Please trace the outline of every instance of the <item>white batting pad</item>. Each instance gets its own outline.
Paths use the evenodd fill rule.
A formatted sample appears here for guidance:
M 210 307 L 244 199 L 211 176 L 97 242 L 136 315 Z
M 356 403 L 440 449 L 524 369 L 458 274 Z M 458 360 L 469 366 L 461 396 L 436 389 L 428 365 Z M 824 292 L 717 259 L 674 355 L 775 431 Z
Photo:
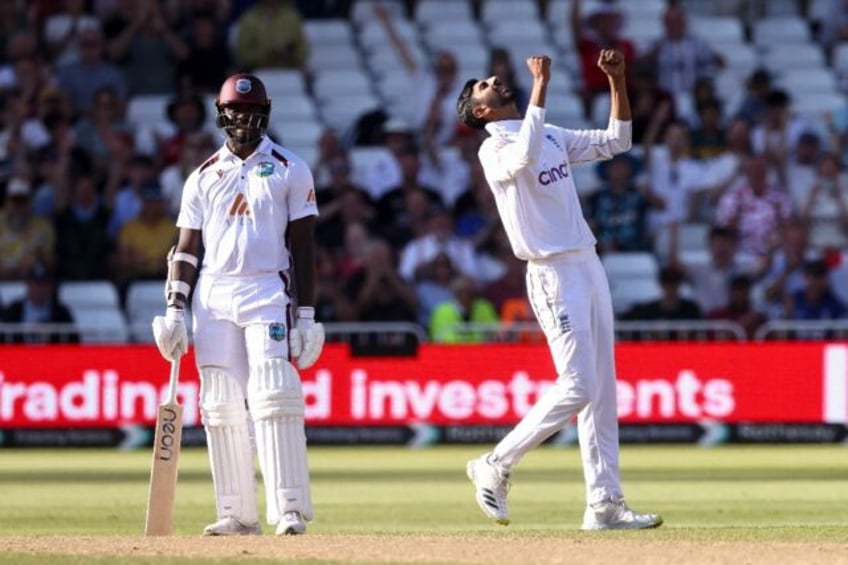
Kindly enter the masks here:
M 208 448 L 216 497 L 217 514 L 219 519 L 229 516 L 237 519 L 244 524 L 258 524 L 258 514 L 253 453 L 248 428 L 249 419 L 244 396 L 237 380 L 218 367 L 205 367 L 200 370 L 201 377 L 200 406 L 202 420 L 206 431 Z
M 255 423 L 255 439 L 265 483 L 267 502 L 267 519 L 270 524 L 277 524 L 284 512 L 299 511 L 305 520 L 312 520 L 312 514 L 304 423 L 304 402 L 300 380 L 296 370 L 289 362 L 281 358 L 273 358 L 251 365 L 248 386 L 248 395 L 251 414 Z

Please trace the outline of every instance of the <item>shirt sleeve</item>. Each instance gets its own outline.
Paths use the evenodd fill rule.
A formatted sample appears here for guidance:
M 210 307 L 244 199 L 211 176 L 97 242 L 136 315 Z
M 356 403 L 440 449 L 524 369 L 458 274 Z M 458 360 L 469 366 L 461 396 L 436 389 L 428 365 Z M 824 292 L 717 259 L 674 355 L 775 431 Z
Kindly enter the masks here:
M 610 159 L 614 156 L 629 150 L 632 144 L 632 122 L 614 119 L 610 119 L 609 124 L 606 130 L 573 130 L 561 128 L 557 128 L 562 134 L 566 149 L 567 157 L 572 164 L 582 163 Z
M 197 230 L 201 230 L 204 218 L 199 186 L 199 173 L 195 170 L 185 181 L 182 195 L 180 209 L 177 220 L 177 227 Z
M 501 182 L 511 179 L 520 171 L 534 164 L 537 156 L 541 151 L 544 128 L 545 108 L 530 105 L 527 110 L 516 139 L 508 140 L 503 137 L 492 137 L 486 140 L 481 147 L 479 156 L 487 177 L 491 181 Z
M 291 163 L 289 179 L 288 204 L 289 221 L 293 221 L 299 219 L 309 216 L 318 216 L 318 210 L 312 173 L 308 166 L 302 161 L 296 161 Z

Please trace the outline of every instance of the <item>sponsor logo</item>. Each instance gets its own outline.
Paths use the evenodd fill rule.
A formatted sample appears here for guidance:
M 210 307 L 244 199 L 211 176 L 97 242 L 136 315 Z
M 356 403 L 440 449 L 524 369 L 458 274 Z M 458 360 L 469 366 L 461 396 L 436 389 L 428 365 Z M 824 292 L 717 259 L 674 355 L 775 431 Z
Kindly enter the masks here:
M 569 175 L 568 164 L 565 162 L 560 163 L 562 164 L 541 172 L 538 176 L 538 181 L 541 185 L 546 186 L 561 180 L 567 179 Z
M 754 424 L 790 422 L 844 424 L 848 395 L 848 343 L 736 344 L 644 343 L 615 345 L 618 362 L 617 407 L 622 423 L 679 424 L 685 422 L 710 422 Z M 354 357 L 345 344 L 327 344 L 315 369 L 304 371 L 303 388 L 306 421 L 330 425 L 388 425 L 421 422 L 436 425 L 512 425 L 553 385 L 555 371 L 546 347 L 522 345 L 451 346 L 421 345 L 415 359 Z M 33 362 L 32 348 L 7 346 L 0 357 L 0 430 L 36 428 L 75 429 L 141 424 L 153 426 L 160 404 L 167 395 L 167 379 L 160 360 L 148 346 L 102 347 L 96 349 L 50 346 L 50 363 Z M 199 386 L 196 371 L 186 371 L 178 390 L 187 427 L 199 423 L 197 400 Z M 558 328 L 559 317 L 551 315 L 551 328 Z M 781 387 L 768 387 L 779 380 Z
M 559 149 L 562 150 L 562 148 L 553 135 L 547 133 L 545 137 Z
M 273 323 L 269 325 L 268 330 L 269 336 L 271 340 L 279 342 L 286 338 L 287 332 L 285 324 L 279 323 Z
M 636 416 L 641 419 L 674 420 L 680 418 L 723 418 L 729 416 L 734 412 L 737 403 L 734 393 L 734 384 L 729 380 L 721 378 L 700 378 L 693 370 L 683 369 L 678 372 L 676 379 L 664 378 L 642 378 L 632 382 L 616 381 L 618 413 L 621 418 Z
M 310 188 L 307 194 L 306 201 L 309 204 L 314 204 L 316 201 L 316 196 L 314 188 Z
M 25 381 L 9 379 L 0 371 L 0 424 L 6 425 L 24 422 L 29 426 L 60 425 L 81 425 L 85 426 L 139 422 L 154 422 L 160 402 L 167 397 L 168 383 L 158 386 L 145 381 L 122 378 L 116 370 L 99 371 L 88 369 L 78 378 L 65 377 L 55 382 L 44 380 Z M 184 410 L 184 424 L 193 425 L 199 422 L 197 401 L 199 392 L 198 382 L 180 382 L 178 386 L 178 399 Z
M 235 88 L 236 91 L 241 94 L 246 94 L 252 90 L 252 84 L 250 80 L 246 78 L 241 78 L 236 81 Z
M 351 373 L 351 414 L 354 420 L 404 420 L 410 418 L 419 421 L 447 418 L 454 421 L 523 417 L 554 381 L 532 379 L 526 372 L 518 371 L 506 380 L 488 379 L 475 383 L 462 380 L 452 380 L 447 382 L 379 379 L 370 378 L 365 371 L 354 369 Z M 678 418 L 728 417 L 736 407 L 733 383 L 724 379 L 700 379 L 692 370 L 682 370 L 675 379 L 641 379 L 633 383 L 617 381 L 618 409 L 620 417 L 635 416 L 644 419 L 674 420 Z
M 241 221 L 250 216 L 250 210 L 246 198 L 242 193 L 238 193 L 235 198 L 229 210 L 228 214 L 229 218 L 226 222 L 228 226 L 234 219 L 238 219 Z
M 274 173 L 274 164 L 270 162 L 262 162 L 258 164 L 257 169 L 256 169 L 258 176 L 263 177 L 268 177 Z
M 177 412 L 173 408 L 167 407 L 163 407 L 162 412 L 163 417 L 160 428 L 160 439 L 157 448 L 157 459 L 164 461 L 170 461 L 174 456 L 174 450 L 176 441 L 175 436 L 179 424 L 177 421 Z

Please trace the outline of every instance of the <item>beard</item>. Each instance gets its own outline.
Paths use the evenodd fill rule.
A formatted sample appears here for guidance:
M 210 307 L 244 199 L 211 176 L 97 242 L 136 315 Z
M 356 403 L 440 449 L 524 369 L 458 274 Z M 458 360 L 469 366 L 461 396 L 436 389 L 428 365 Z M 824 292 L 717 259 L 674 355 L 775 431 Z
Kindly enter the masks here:
M 503 87 L 503 93 L 493 88 L 490 92 L 490 99 L 487 105 L 491 107 L 502 107 L 507 106 L 516 102 L 517 96 L 514 90 Z
M 246 145 L 258 141 L 263 135 L 263 130 L 255 128 L 250 128 L 239 126 L 232 126 L 225 129 L 228 138 L 237 144 Z

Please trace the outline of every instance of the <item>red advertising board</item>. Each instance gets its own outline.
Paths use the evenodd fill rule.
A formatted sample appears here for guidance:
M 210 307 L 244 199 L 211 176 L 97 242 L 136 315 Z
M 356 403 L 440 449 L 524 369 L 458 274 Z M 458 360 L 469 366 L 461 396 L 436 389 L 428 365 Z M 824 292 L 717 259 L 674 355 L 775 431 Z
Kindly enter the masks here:
M 848 403 L 848 344 L 804 343 L 715 344 L 650 343 L 617 345 L 619 417 L 623 423 L 722 422 L 728 423 L 811 422 L 845 422 Z M 355 425 L 362 426 L 422 423 L 437 424 L 511 424 L 517 421 L 552 383 L 555 373 L 546 347 L 530 345 L 422 345 L 416 358 L 354 358 L 343 345 L 328 345 L 316 366 L 303 374 L 307 421 L 313 425 Z M 0 351 L 0 428 L 95 427 L 153 423 L 168 378 L 168 364 L 150 346 L 1 346 Z M 198 380 L 191 356 L 182 362 L 180 393 L 187 424 L 198 424 Z

